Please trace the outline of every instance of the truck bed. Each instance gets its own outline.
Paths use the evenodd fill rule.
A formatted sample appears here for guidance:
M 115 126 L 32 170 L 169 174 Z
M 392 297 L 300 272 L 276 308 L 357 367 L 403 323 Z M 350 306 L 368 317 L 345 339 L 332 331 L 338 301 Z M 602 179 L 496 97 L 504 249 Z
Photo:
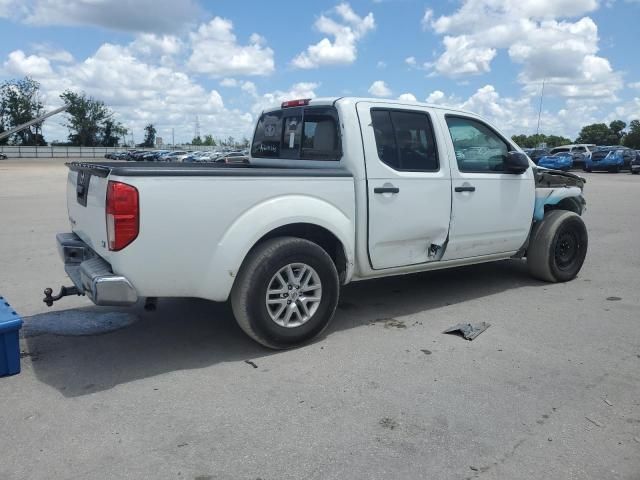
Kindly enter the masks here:
M 226 300 L 235 276 L 246 253 L 262 236 L 283 225 L 293 223 L 318 225 L 333 230 L 352 251 L 355 234 L 355 207 L 354 178 L 348 170 L 332 168 L 289 168 L 210 164 L 108 161 L 104 162 L 68 162 L 67 205 L 72 231 L 94 252 L 108 263 L 114 274 L 125 276 L 132 284 L 140 297 L 193 296 L 219 301 Z M 133 242 L 124 249 L 113 251 L 108 248 L 107 227 L 105 212 L 107 186 L 109 181 L 120 182 L 136 188 L 139 194 L 139 232 Z

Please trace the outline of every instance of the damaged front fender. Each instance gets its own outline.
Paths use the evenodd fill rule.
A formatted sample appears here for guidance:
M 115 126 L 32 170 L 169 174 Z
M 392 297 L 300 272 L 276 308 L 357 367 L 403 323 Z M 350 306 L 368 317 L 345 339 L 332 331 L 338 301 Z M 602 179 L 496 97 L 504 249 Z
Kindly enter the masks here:
M 579 215 L 582 215 L 586 209 L 586 201 L 583 195 L 584 184 L 586 183 L 586 179 L 571 173 L 541 168 L 535 168 L 536 194 L 535 206 L 533 218 L 534 221 L 541 221 L 544 217 L 545 212 L 550 208 L 560 208 L 575 212 Z

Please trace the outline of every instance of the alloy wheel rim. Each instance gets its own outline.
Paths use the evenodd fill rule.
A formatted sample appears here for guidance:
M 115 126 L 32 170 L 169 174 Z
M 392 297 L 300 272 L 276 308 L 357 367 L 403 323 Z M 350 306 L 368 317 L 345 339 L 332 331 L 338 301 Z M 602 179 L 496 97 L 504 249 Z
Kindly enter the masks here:
M 285 328 L 294 328 L 306 324 L 313 316 L 319 307 L 322 297 L 322 286 L 320 278 L 316 271 L 309 265 L 302 263 L 292 263 L 283 267 L 272 277 L 267 288 L 266 299 L 266 305 L 270 318 L 278 325 Z

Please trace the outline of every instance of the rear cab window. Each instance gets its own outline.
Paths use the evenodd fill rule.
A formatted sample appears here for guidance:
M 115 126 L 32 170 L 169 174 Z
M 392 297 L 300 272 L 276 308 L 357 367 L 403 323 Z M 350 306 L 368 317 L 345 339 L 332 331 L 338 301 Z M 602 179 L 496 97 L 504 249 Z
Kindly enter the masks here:
M 259 158 L 265 158 L 299 160 L 322 160 L 335 161 L 340 159 L 342 155 L 340 135 L 338 128 L 338 114 L 334 107 L 323 106 L 300 107 L 288 108 L 264 113 L 260 118 L 257 124 L 251 150 L 252 157 Z

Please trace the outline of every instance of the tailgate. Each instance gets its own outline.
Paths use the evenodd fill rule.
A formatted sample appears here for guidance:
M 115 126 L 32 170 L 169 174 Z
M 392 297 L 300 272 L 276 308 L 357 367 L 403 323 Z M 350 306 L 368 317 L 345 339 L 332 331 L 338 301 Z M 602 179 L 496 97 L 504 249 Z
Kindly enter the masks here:
M 69 164 L 70 169 L 67 182 L 67 209 L 72 231 L 76 234 L 96 252 L 103 257 L 108 254 L 107 245 L 107 236 L 105 210 L 107 183 L 109 170 L 96 168 L 89 165 Z

